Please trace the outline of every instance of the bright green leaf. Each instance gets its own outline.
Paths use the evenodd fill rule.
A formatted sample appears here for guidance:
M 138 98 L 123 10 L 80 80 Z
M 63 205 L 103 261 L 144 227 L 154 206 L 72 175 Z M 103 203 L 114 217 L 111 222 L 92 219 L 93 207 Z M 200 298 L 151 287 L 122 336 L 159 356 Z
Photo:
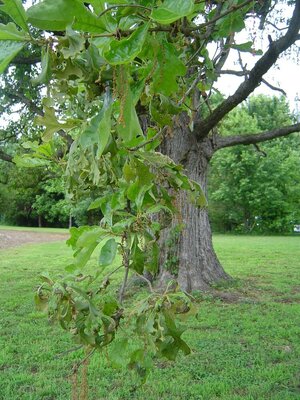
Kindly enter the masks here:
M 0 42 L 0 74 L 3 73 L 13 58 L 20 52 L 23 47 L 24 44 L 19 42 L 7 40 L 3 41 L 2 39 Z
M 103 54 L 108 63 L 112 65 L 119 65 L 128 63 L 134 60 L 141 51 L 143 47 L 146 37 L 149 26 L 150 24 L 146 23 L 135 30 L 128 38 L 120 40 L 115 40 L 110 43 L 110 49 Z
M 19 31 L 14 23 L 8 23 L 7 25 L 1 24 L 0 25 L 0 40 L 6 40 L 21 41 L 25 41 L 28 39 L 28 35 L 26 35 L 23 31 Z
M 263 54 L 262 50 L 255 50 L 253 47 L 253 42 L 251 41 L 246 42 L 241 44 L 235 44 L 231 46 L 234 49 L 238 50 L 242 52 L 249 52 L 256 55 L 261 55 Z
M 14 155 L 13 161 L 18 167 L 23 168 L 29 168 L 44 167 L 48 165 L 49 165 L 49 160 L 42 158 L 38 158 L 33 156 L 27 155 L 21 155 L 23 156 L 16 155 L 15 157 Z
M 218 34 L 222 36 L 222 37 L 226 37 L 230 35 L 231 33 L 236 32 L 240 32 L 245 26 L 243 15 L 241 12 L 232 12 L 227 16 L 217 21 L 218 29 Z
M 178 87 L 177 78 L 186 74 L 186 68 L 183 62 L 179 59 L 179 54 L 173 44 L 163 41 L 160 45 L 158 50 L 157 57 L 157 66 L 153 75 L 153 80 L 152 89 L 155 93 L 159 93 L 164 95 L 168 97 L 169 96 L 177 91 Z
M 112 238 L 107 241 L 101 249 L 100 253 L 99 262 L 100 266 L 107 266 L 111 264 L 114 260 L 116 255 L 118 245 L 116 241 Z
M 102 33 L 108 30 L 103 22 L 104 21 L 88 10 L 80 0 L 45 0 L 34 5 L 27 10 L 28 20 L 31 24 L 41 29 L 57 31 L 65 30 L 68 25 L 72 25 L 74 29 L 86 32 L 97 33 Z
M 165 0 L 161 6 L 153 10 L 151 14 L 151 18 L 155 21 L 161 24 L 170 24 L 181 18 L 186 16 L 190 14 L 194 11 L 194 0 Z
M 26 13 L 21 0 L 2 0 L 3 5 L 0 6 L 0 11 L 2 11 L 9 15 L 18 26 L 19 26 L 25 31 L 29 32 L 29 29 L 27 23 L 27 18 Z

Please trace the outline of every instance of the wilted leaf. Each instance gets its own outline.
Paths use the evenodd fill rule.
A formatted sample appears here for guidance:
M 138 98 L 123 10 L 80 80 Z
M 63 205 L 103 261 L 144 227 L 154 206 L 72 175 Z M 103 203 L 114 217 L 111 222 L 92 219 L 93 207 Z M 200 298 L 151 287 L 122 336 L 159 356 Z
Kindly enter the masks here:
M 42 116 L 37 116 L 35 119 L 35 124 L 45 126 L 45 130 L 43 136 L 43 141 L 47 141 L 51 140 L 54 133 L 59 131 L 61 129 L 65 131 L 68 131 L 78 126 L 81 122 L 82 121 L 70 119 L 64 122 L 59 122 L 55 114 L 55 112 L 54 108 L 46 106 L 44 106 L 44 115 Z

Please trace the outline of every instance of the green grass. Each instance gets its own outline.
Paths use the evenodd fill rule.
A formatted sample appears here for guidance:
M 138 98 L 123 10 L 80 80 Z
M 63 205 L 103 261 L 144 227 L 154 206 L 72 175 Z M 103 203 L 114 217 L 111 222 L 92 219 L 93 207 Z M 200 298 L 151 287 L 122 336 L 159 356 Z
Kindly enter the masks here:
M 217 252 L 226 270 L 236 279 L 232 282 L 216 289 L 227 296 L 227 301 L 216 300 L 210 296 L 197 293 L 199 313 L 187 321 L 188 329 L 184 336 L 194 351 L 189 357 L 180 356 L 176 363 L 159 362 L 144 386 L 140 388 L 131 372 L 111 369 L 106 360 L 97 355 L 92 358 L 89 372 L 90 400 L 144 399 L 151 400 L 216 400 L 300 400 L 300 237 L 245 237 L 217 235 L 214 240 Z M 82 355 L 71 353 L 63 357 L 55 357 L 75 345 L 58 327 L 49 325 L 44 315 L 33 308 L 33 291 L 38 282 L 37 274 L 48 269 L 51 273 L 59 273 L 70 260 L 71 252 L 63 243 L 47 243 L 0 251 L 0 399 L 49 400 L 70 399 L 70 373 L 73 362 Z
M 22 231 L 46 233 L 59 233 L 64 234 L 69 232 L 69 230 L 68 229 L 60 228 L 48 228 L 28 227 L 12 226 L 4 225 L 0 225 L 0 230 L 7 230 Z

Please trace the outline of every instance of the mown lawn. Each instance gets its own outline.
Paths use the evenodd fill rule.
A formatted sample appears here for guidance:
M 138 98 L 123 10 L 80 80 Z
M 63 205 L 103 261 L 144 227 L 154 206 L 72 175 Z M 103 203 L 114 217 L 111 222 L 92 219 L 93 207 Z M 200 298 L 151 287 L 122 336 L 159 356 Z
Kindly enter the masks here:
M 215 399 L 228 400 L 294 400 L 300 400 L 300 237 L 245 237 L 219 235 L 214 239 L 217 252 L 226 269 L 235 279 L 231 284 L 216 289 L 220 294 L 220 299 L 196 293 L 199 309 L 198 316 L 187 320 L 188 329 L 184 336 L 194 351 L 191 356 L 179 358 L 176 363 L 159 362 L 144 386 L 140 387 L 131 372 L 112 369 L 105 357 L 95 356 L 91 360 L 89 375 L 91 400 L 143 399 L 152 400 L 211 400 Z M 0 399 L 10 400 L 25 399 L 63 400 L 70 399 L 70 374 L 73 361 L 82 357 L 82 353 L 76 352 L 60 357 L 57 356 L 75 345 L 58 327 L 49 325 L 45 316 L 34 308 L 33 293 L 38 281 L 38 274 L 43 271 L 59 274 L 69 262 L 72 252 L 62 243 L 31 245 L 0 251 Z

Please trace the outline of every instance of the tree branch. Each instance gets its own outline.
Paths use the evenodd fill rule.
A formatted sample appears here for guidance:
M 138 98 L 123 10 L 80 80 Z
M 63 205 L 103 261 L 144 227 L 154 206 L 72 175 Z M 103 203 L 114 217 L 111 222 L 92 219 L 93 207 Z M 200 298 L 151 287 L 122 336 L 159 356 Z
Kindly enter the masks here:
M 288 135 L 295 132 L 300 132 L 300 123 L 298 123 L 293 125 L 287 126 L 280 128 L 263 132 L 262 133 L 254 134 L 241 135 L 231 136 L 224 137 L 220 136 L 214 138 L 214 152 L 222 148 L 234 146 L 239 145 L 246 145 L 259 143 Z
M 263 83 L 271 89 L 271 90 L 278 91 L 284 95 L 285 96 L 287 96 L 287 94 L 284 90 L 279 87 L 277 87 L 273 85 L 267 81 L 263 78 L 262 80 L 262 84 Z
M 188 29 L 189 32 L 196 30 L 203 29 L 203 28 L 216 23 L 216 22 L 229 14 L 230 14 L 250 4 L 251 3 L 253 3 L 253 0 L 246 0 L 246 1 L 240 4 L 241 5 L 236 5 L 232 6 L 225 11 L 225 12 L 215 16 L 215 17 L 208 21 L 204 23 L 199 24 L 197 27 L 189 28 Z
M 219 74 L 223 74 L 239 76 L 245 76 L 249 75 L 250 71 L 248 70 L 243 71 L 227 70 L 222 70 L 224 71 L 220 71 Z M 275 91 L 279 91 L 280 92 L 285 96 L 287 95 L 285 91 L 279 87 L 277 87 L 268 82 L 266 79 L 262 78 L 262 83 L 263 83 L 271 89 Z
M 271 42 L 269 48 L 266 52 L 257 62 L 254 67 L 250 70 L 248 79 L 243 82 L 232 96 L 230 96 L 215 109 L 208 117 L 203 120 L 195 121 L 194 131 L 198 138 L 199 139 L 206 137 L 209 133 L 223 118 L 230 111 L 247 98 L 262 81 L 264 74 L 274 65 L 281 53 L 288 49 L 297 39 L 299 35 L 300 23 L 300 0 L 296 0 L 296 4 L 295 7 L 288 30 L 284 36 L 273 42 Z

